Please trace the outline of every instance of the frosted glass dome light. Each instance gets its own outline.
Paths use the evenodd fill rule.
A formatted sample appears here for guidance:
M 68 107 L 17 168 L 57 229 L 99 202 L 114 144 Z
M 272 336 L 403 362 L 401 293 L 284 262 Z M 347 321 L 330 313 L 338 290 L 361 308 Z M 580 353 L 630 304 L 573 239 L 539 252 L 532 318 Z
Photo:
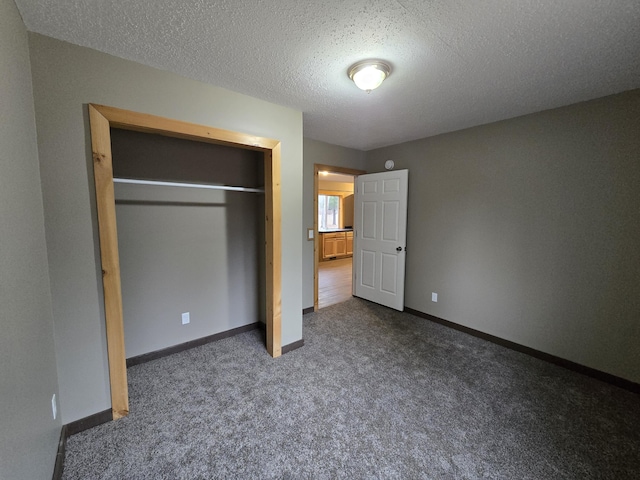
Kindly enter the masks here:
M 366 60 L 357 63 L 351 66 L 348 71 L 348 75 L 351 80 L 353 80 L 357 87 L 369 93 L 374 89 L 380 86 L 385 79 L 391 74 L 391 68 L 387 63 L 377 60 Z

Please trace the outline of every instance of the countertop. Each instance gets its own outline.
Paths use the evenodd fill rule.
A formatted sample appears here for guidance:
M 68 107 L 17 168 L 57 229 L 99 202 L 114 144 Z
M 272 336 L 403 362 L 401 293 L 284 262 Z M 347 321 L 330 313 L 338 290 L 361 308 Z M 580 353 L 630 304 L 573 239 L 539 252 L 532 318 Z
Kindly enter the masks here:
M 353 231 L 353 228 L 342 228 L 344 229 L 339 229 L 323 230 L 319 230 L 319 234 L 327 233 L 346 232 Z

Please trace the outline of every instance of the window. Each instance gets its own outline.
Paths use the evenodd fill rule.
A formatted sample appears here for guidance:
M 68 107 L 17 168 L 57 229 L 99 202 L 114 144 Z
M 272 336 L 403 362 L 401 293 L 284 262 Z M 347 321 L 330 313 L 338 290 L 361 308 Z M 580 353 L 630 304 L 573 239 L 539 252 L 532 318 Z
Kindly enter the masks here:
M 319 230 L 327 230 L 340 228 L 340 196 L 336 195 L 326 195 L 320 194 L 318 197 L 318 226 Z

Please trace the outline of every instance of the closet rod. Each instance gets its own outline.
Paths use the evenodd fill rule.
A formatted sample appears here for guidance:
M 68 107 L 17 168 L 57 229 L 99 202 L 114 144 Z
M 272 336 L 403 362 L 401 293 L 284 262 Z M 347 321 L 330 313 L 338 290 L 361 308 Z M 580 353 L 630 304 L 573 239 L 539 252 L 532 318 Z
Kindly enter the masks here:
M 264 193 L 264 189 L 255 188 L 220 185 L 201 184 L 158 181 L 120 178 L 113 178 L 114 183 L 161 186 L 182 187 L 205 189 L 221 190 L 245 192 Z

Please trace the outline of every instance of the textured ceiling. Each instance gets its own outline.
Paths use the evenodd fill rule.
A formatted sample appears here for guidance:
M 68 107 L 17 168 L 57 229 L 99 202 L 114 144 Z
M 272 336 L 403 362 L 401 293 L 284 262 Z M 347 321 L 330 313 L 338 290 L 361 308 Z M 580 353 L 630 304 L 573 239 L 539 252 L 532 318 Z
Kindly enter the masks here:
M 517 116 L 640 87 L 640 0 L 334 0 L 312 1 L 285 0 L 15 0 L 29 30 L 125 58 L 302 111 L 305 137 L 365 150 Z M 381 58 L 391 63 L 394 71 L 387 81 L 369 96 L 356 88 L 345 73 L 353 62 L 371 57 Z

